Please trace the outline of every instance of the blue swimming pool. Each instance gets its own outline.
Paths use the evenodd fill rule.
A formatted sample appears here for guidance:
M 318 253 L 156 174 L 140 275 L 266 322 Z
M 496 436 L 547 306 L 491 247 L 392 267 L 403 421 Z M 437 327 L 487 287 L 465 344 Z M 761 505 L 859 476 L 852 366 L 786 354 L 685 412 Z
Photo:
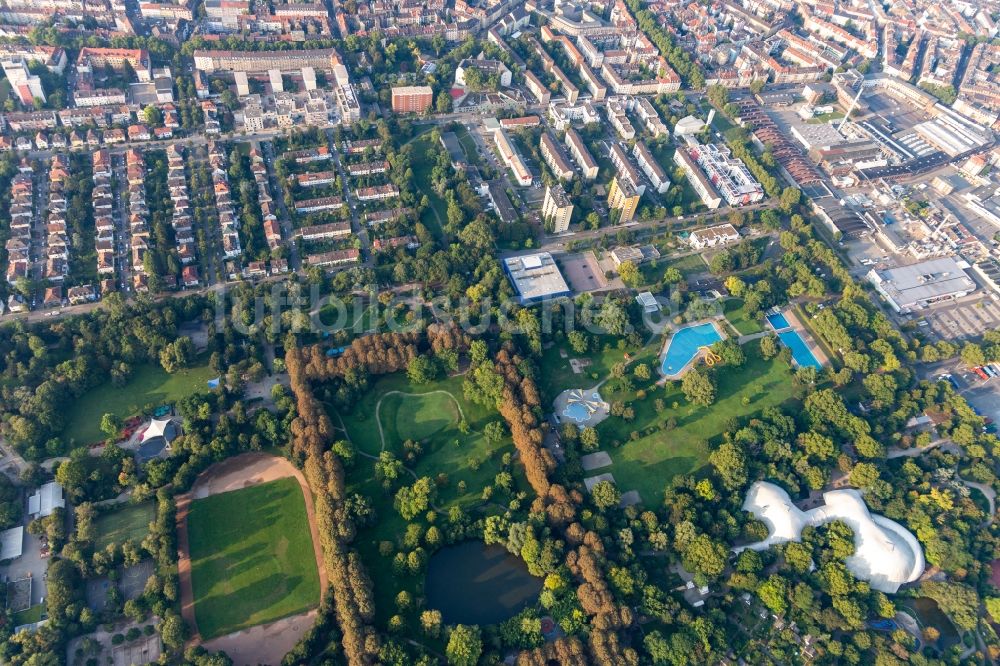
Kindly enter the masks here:
M 775 330 L 782 330 L 790 327 L 790 324 L 782 313 L 778 312 L 778 313 L 767 315 L 766 319 Z
M 782 343 L 788 347 L 792 352 L 792 356 L 796 364 L 801 367 L 812 367 L 819 371 L 822 366 L 798 332 L 794 330 L 783 331 L 777 334 Z
M 674 334 L 669 343 L 661 365 L 661 372 L 665 377 L 670 378 L 677 376 L 698 353 L 700 348 L 711 345 L 724 339 L 713 322 L 684 327 Z
M 584 423 L 590 418 L 591 414 L 586 405 L 582 403 L 571 403 L 566 406 L 562 414 L 567 418 L 579 423 Z

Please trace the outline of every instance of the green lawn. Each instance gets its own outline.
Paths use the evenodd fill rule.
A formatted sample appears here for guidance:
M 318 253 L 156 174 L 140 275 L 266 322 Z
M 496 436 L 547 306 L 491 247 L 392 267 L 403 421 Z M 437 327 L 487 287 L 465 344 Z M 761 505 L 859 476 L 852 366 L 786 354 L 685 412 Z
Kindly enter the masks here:
M 32 624 L 41 620 L 46 607 L 45 604 L 38 604 L 23 611 L 12 614 L 12 623 L 13 627 L 20 626 L 28 624 Z
M 465 154 L 467 160 L 470 164 L 479 165 L 481 162 L 477 145 L 467 129 L 464 125 L 460 125 L 455 132 Z
M 188 528 L 196 620 L 202 639 L 208 639 L 303 612 L 318 605 L 320 599 L 319 578 L 302 492 L 295 478 L 286 478 L 192 501 L 188 518 Z
M 390 429 L 386 433 L 386 437 L 392 437 L 391 430 L 395 431 L 395 439 L 422 441 L 449 427 L 456 425 L 460 419 L 456 400 L 446 393 L 433 393 L 417 396 L 405 396 L 401 394 L 392 394 L 384 399 L 380 412 L 389 415 L 395 413 L 395 418 L 390 421 Z M 383 425 L 387 422 L 386 416 L 382 416 Z
M 649 395 L 643 400 L 636 400 L 634 392 L 623 394 L 602 390 L 603 397 L 609 401 L 621 400 L 631 404 L 637 414 L 631 423 L 612 416 L 597 426 L 602 448 L 611 454 L 613 466 L 605 471 L 611 471 L 621 491 L 637 489 L 647 505 L 657 505 L 661 499 L 663 488 L 674 475 L 694 472 L 707 463 L 708 445 L 718 440 L 731 417 L 745 417 L 759 412 L 766 407 L 780 405 L 792 399 L 791 369 L 779 360 L 765 361 L 759 356 L 757 342 L 746 344 L 747 363 L 739 368 L 720 367 L 716 373 L 718 386 L 717 401 L 710 407 L 693 406 L 687 402 L 679 388 L 679 382 L 669 382 L 665 388 L 656 386 L 651 382 L 636 382 L 635 389 L 646 388 Z M 667 407 L 657 415 L 654 406 L 655 398 L 662 398 Z M 666 423 L 671 418 L 676 419 L 676 427 L 668 430 Z M 629 435 L 634 430 L 641 434 L 638 440 L 632 442 Z M 744 395 L 749 398 L 749 404 L 743 404 Z M 616 440 L 621 446 L 615 449 Z
M 674 267 L 686 278 L 694 274 L 706 272 L 708 268 L 700 254 L 691 254 L 673 259 L 659 259 L 642 264 L 640 268 L 644 284 L 655 284 L 661 281 L 668 268 Z
M 112 543 L 120 544 L 129 539 L 140 541 L 149 533 L 149 525 L 155 518 L 155 510 L 153 502 L 149 501 L 138 504 L 127 504 L 108 512 L 100 514 L 95 522 L 95 535 L 94 542 L 95 550 L 102 550 Z
M 64 431 L 65 437 L 78 445 L 87 445 L 105 439 L 99 428 L 101 418 L 104 413 L 113 413 L 125 418 L 142 410 L 145 405 L 157 406 L 175 401 L 199 391 L 207 391 L 207 380 L 216 376 L 204 360 L 199 360 L 199 365 L 169 374 L 158 365 L 148 364 L 136 367 L 129 382 L 124 387 L 116 387 L 109 381 L 89 391 L 72 403 L 67 416 L 67 425 Z
M 724 308 L 724 313 L 727 319 L 741 335 L 747 335 L 757 333 L 764 330 L 762 325 L 759 319 L 753 319 L 748 317 L 744 309 L 744 303 L 742 299 L 736 298 L 730 298 L 725 301 Z
M 413 181 L 418 201 L 426 194 L 430 202 L 430 207 L 421 214 L 421 221 L 439 240 L 445 237 L 443 227 L 447 220 L 447 207 L 443 198 L 436 193 L 431 184 L 431 172 L 435 164 L 433 160 L 434 153 L 427 153 L 434 143 L 429 133 L 411 141 L 412 150 L 411 161 L 414 178 Z
M 350 410 L 331 415 L 335 427 L 343 423 L 351 440 L 359 450 L 369 455 L 377 455 L 381 450 L 381 443 L 374 419 L 376 404 L 383 399 L 379 413 L 386 439 L 386 449 L 394 453 L 417 477 L 447 475 L 447 484 L 438 488 L 434 508 L 440 510 L 437 521 L 443 521 L 448 508 L 456 505 L 475 516 L 483 504 L 482 491 L 502 469 L 502 454 L 514 451 L 509 436 L 497 444 L 490 443 L 482 433 L 488 423 L 503 419 L 493 410 L 466 400 L 462 390 L 463 377 L 450 377 L 421 385 L 411 384 L 403 373 L 380 377 Z M 420 591 L 424 575 L 397 574 L 392 567 L 392 556 L 383 556 L 379 551 L 380 541 L 399 542 L 407 525 L 393 505 L 395 490 L 400 485 L 413 483 L 415 477 L 406 471 L 390 493 L 386 493 L 375 476 L 373 459 L 358 455 L 347 477 L 350 493 L 359 492 L 370 499 L 378 516 L 377 523 L 360 530 L 354 542 L 365 562 L 373 582 L 378 620 L 384 624 L 395 611 L 395 597 L 401 590 Z M 414 462 L 405 461 L 404 439 L 421 440 L 422 452 Z M 526 488 L 520 466 L 515 463 L 511 469 L 517 490 Z M 458 428 L 460 408 L 469 426 L 469 434 L 462 434 Z M 493 502 L 506 503 L 511 497 L 498 492 L 492 497 Z M 393 391 L 421 394 L 416 396 L 392 394 Z M 461 482 L 465 483 L 465 491 L 458 488 Z
M 662 340 L 658 338 L 641 349 L 628 347 L 618 348 L 617 339 L 611 336 L 599 336 L 597 345 L 598 349 L 584 354 L 577 354 L 565 343 L 556 344 L 544 350 L 541 358 L 538 382 L 542 397 L 543 405 L 546 409 L 551 408 L 551 401 L 564 390 L 575 388 L 589 388 L 608 375 L 613 365 L 625 360 L 626 353 L 633 359 L 638 355 L 638 361 L 653 364 Z M 574 358 L 590 360 L 590 365 L 579 374 L 574 373 L 569 361 Z

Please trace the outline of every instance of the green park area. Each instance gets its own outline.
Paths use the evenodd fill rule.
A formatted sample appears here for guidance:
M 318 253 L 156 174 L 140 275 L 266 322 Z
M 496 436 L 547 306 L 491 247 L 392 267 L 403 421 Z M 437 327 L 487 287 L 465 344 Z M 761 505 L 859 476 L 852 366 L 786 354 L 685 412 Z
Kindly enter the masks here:
M 418 199 L 426 194 L 431 205 L 421 214 L 421 222 L 438 238 L 444 238 L 444 226 L 447 220 L 447 206 L 445 200 L 433 189 L 431 172 L 435 165 L 436 152 L 434 148 L 433 139 L 431 133 L 426 133 L 415 139 L 409 144 L 412 148 L 411 161 L 414 188 L 418 195 Z
M 147 364 L 136 367 L 129 381 L 124 386 L 116 386 L 109 381 L 86 392 L 70 404 L 65 431 L 65 437 L 72 440 L 76 445 L 86 445 L 100 441 L 105 437 L 99 428 L 102 414 L 111 413 L 124 419 L 139 412 L 147 405 L 157 406 L 175 401 L 197 392 L 207 390 L 207 381 L 215 375 L 204 359 L 198 359 L 193 367 L 181 369 L 170 375 L 160 365 Z
M 544 406 L 549 406 L 554 398 L 562 391 L 573 388 L 590 388 L 609 375 L 613 366 L 625 360 L 650 363 L 654 363 L 661 340 L 657 337 L 641 349 L 617 344 L 619 339 L 612 336 L 597 336 L 595 341 L 591 341 L 590 350 L 582 354 L 574 352 L 568 344 L 556 344 L 544 350 L 540 363 L 541 370 L 538 380 Z M 574 370 L 574 364 L 581 372 Z
M 286 478 L 192 501 L 188 520 L 188 528 L 196 622 L 202 638 L 208 639 L 303 612 L 316 606 L 320 599 L 319 578 L 303 495 L 297 479 Z
M 707 463 L 709 446 L 718 442 L 730 419 L 750 416 L 768 407 L 780 405 L 792 399 L 792 372 L 790 366 L 778 359 L 764 360 L 760 355 L 756 341 L 743 346 L 747 361 L 739 367 L 718 366 L 714 372 L 717 384 L 716 400 L 709 407 L 695 405 L 686 400 L 680 388 L 680 382 L 668 382 L 664 388 L 655 384 L 656 375 L 648 382 L 634 381 L 634 389 L 619 392 L 611 382 L 601 394 L 608 402 L 621 401 L 633 407 L 635 415 L 631 421 L 612 416 L 597 426 L 602 449 L 612 454 L 613 466 L 600 472 L 611 471 L 621 491 L 638 490 L 646 504 L 656 505 L 668 481 L 675 475 L 693 473 Z M 656 399 L 662 400 L 663 410 L 656 410 Z M 639 395 L 640 390 L 645 390 L 645 398 Z
M 348 491 L 369 497 L 378 518 L 378 522 L 360 530 L 355 542 L 373 580 L 377 611 L 385 620 L 391 614 L 399 591 L 419 589 L 423 576 L 393 571 L 392 556 L 380 553 L 381 542 L 399 543 L 408 525 L 393 502 L 398 487 L 412 484 L 421 477 L 435 479 L 435 491 L 430 505 L 442 522 L 453 505 L 472 515 L 484 503 L 483 491 L 503 469 L 501 457 L 514 449 L 508 436 L 492 441 L 484 433 L 488 424 L 502 420 L 497 412 L 466 399 L 462 388 L 463 376 L 455 376 L 420 384 L 412 384 L 403 373 L 381 377 L 348 413 L 330 413 L 335 427 L 344 427 L 348 438 L 358 451 L 348 478 L 354 480 Z M 376 459 L 382 451 L 390 452 L 402 465 L 397 481 L 387 491 L 376 471 Z M 514 478 L 514 492 L 523 486 L 521 468 L 515 464 L 508 468 Z M 492 500 L 503 502 L 507 495 L 497 491 Z M 418 443 L 418 450 L 403 445 L 407 440 Z
M 155 510 L 153 502 L 149 501 L 136 504 L 122 505 L 99 515 L 94 524 L 94 542 L 95 550 L 102 550 L 111 544 L 120 544 L 128 540 L 142 541 L 149 532 L 149 525 L 155 518 Z

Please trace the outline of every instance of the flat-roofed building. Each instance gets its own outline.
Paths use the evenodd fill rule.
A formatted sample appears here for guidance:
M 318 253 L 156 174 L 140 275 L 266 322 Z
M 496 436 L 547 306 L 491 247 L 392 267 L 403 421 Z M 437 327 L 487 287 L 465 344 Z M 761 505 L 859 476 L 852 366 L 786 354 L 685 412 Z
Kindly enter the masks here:
M 690 185 L 709 209 L 716 209 L 722 204 L 722 199 L 696 162 L 691 157 L 684 146 L 678 146 L 674 154 L 674 161 L 684 172 Z
M 644 142 L 638 141 L 633 148 L 633 155 L 638 165 L 646 175 L 658 193 L 664 193 L 669 189 L 670 181 L 666 173 L 656 160 Z
M 543 202 L 542 213 L 543 220 L 547 223 L 551 223 L 551 232 L 557 234 L 567 231 L 572 218 L 573 210 L 573 205 L 561 185 L 557 184 L 546 188 L 545 198 Z
M 568 157 L 565 152 L 556 140 L 547 132 L 543 132 L 540 138 L 540 151 L 543 157 L 557 179 L 564 181 L 572 180 L 574 173 Z
M 518 296 L 519 301 L 523 306 L 545 300 L 571 296 L 571 292 L 559 269 L 550 253 L 542 252 L 534 254 L 506 258 L 502 264 Z
M 717 225 L 703 229 L 699 229 L 692 232 L 689 237 L 689 242 L 692 247 L 697 250 L 719 246 L 738 241 L 740 237 L 739 233 L 732 224 L 726 223 L 725 224 Z
M 518 154 L 505 130 L 501 129 L 494 130 L 494 141 L 497 148 L 503 161 L 512 171 L 518 184 L 526 187 L 532 184 L 532 176 L 520 155 Z
M 609 208 L 620 211 L 617 223 L 623 223 L 628 222 L 634 217 L 641 195 L 634 185 L 628 178 L 618 174 L 612 180 L 609 192 L 608 202 Z
M 962 265 L 954 257 L 944 257 L 910 265 L 883 270 L 872 269 L 865 277 L 887 301 L 896 312 L 905 313 L 926 308 L 939 303 L 955 300 L 975 291 L 977 285 L 969 276 Z
M 431 106 L 433 102 L 433 89 L 429 86 L 401 86 L 392 88 L 392 108 L 395 113 L 425 113 Z
M 525 70 L 524 74 L 525 78 L 526 86 L 540 104 L 547 107 L 551 98 L 551 92 L 545 86 L 538 77 L 529 70 Z
M 597 178 L 598 172 L 598 165 L 576 130 L 569 126 L 566 131 L 565 141 L 570 153 L 581 169 L 584 180 L 593 180 Z

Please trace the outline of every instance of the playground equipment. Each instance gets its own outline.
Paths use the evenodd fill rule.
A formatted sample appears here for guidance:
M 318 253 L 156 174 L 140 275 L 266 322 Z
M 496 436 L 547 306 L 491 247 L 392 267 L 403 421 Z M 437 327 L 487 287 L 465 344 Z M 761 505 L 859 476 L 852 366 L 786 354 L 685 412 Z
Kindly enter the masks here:
M 722 361 L 722 357 L 711 349 L 709 346 L 699 346 L 699 352 L 703 353 L 706 365 L 710 367 Z

